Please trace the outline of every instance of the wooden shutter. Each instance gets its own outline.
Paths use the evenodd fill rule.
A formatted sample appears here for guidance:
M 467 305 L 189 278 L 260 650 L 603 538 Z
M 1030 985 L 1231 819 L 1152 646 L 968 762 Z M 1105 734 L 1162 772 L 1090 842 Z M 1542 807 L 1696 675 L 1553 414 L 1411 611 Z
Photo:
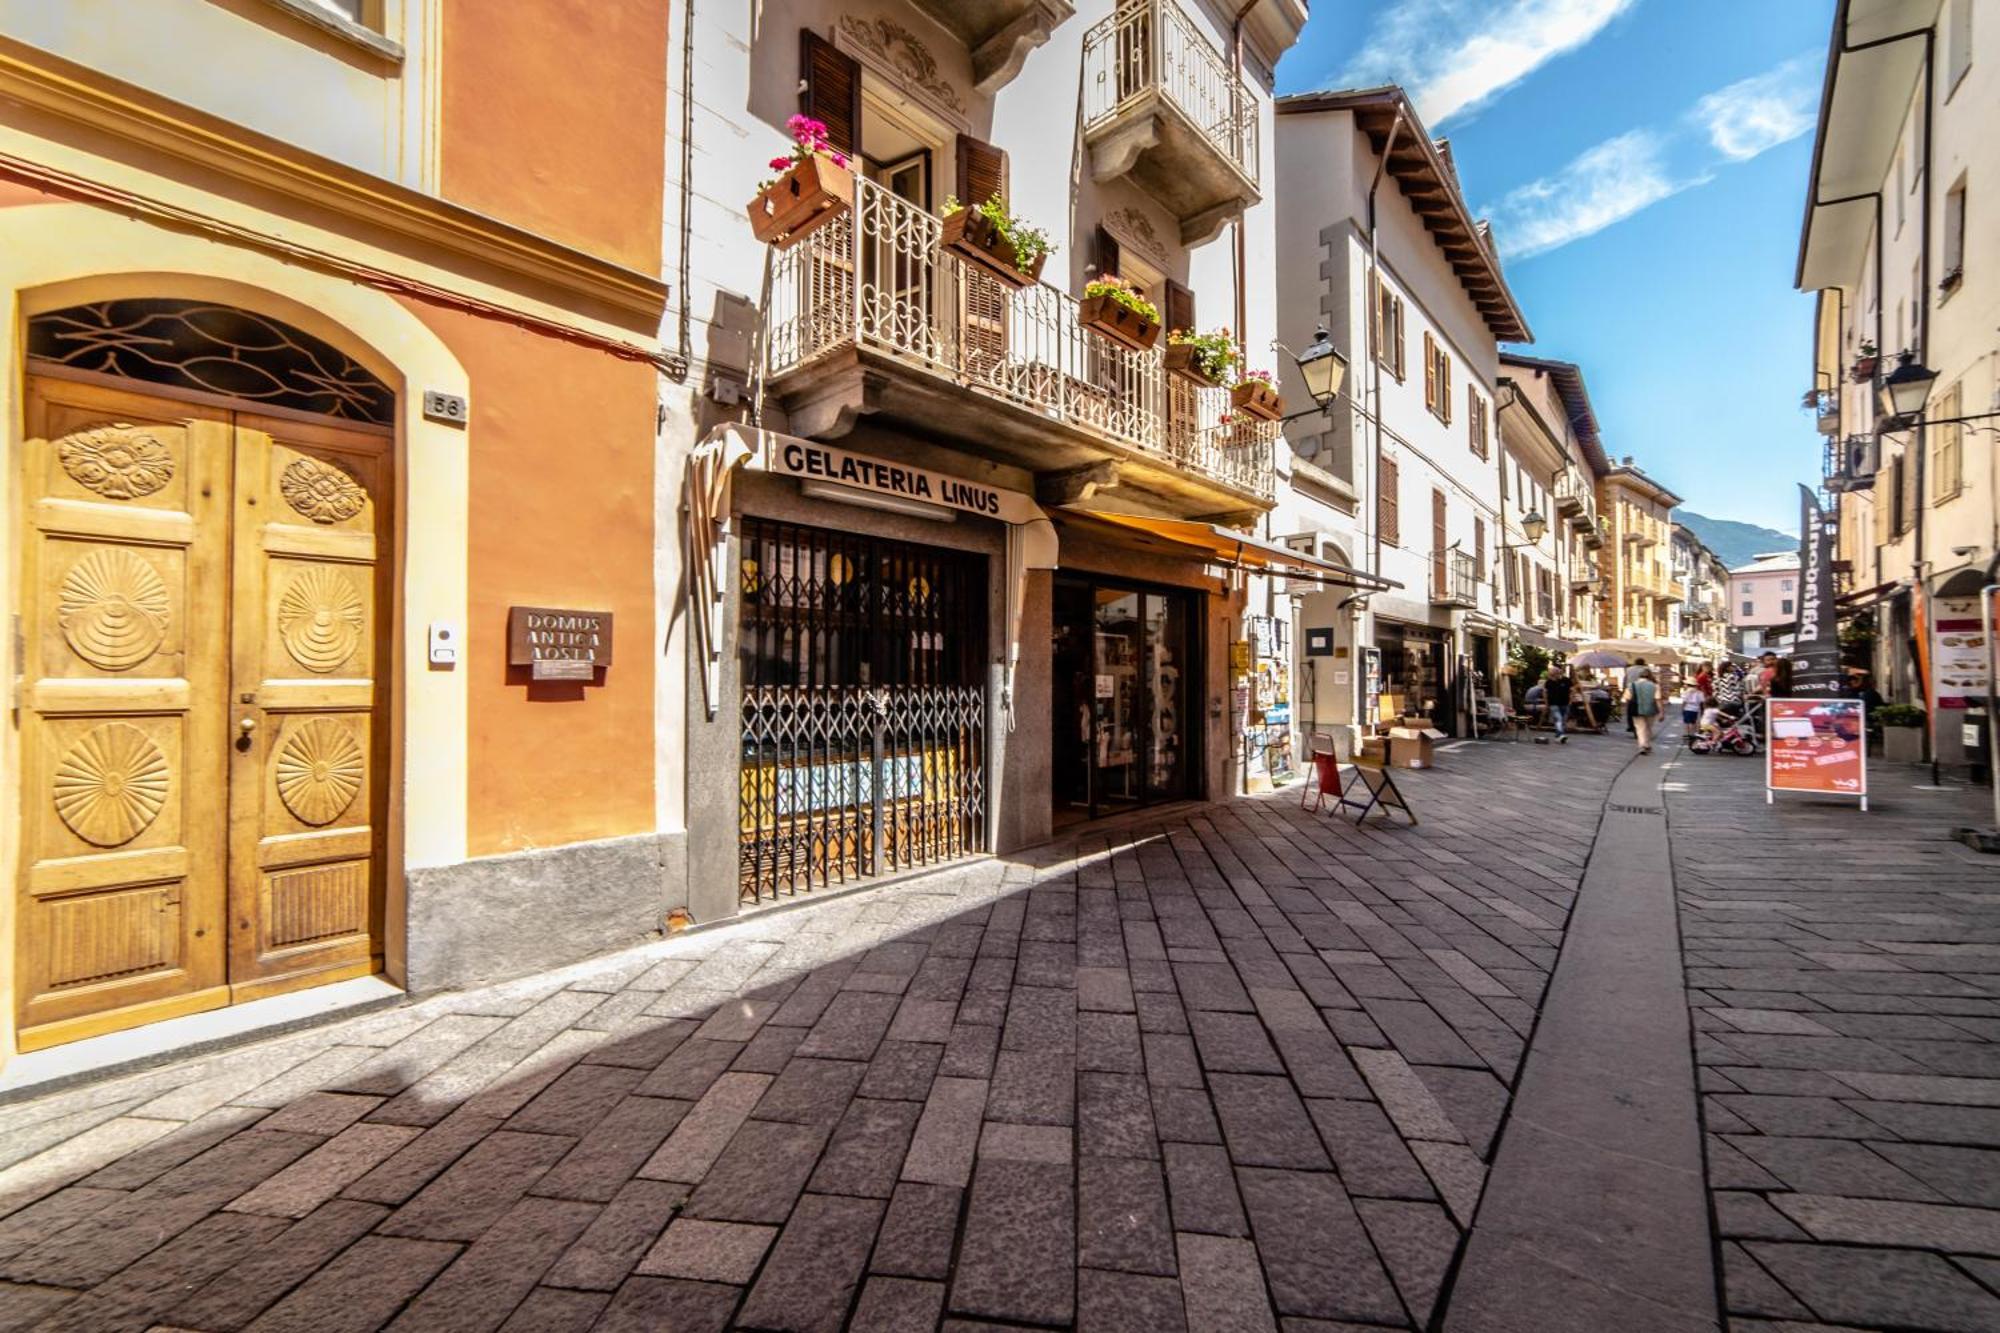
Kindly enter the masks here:
M 1437 410 L 1437 365 L 1435 344 L 1431 334 L 1426 332 L 1424 336 L 1424 399 L 1426 408 L 1435 414 Z
M 1441 345 L 1436 350 L 1438 365 L 1438 414 L 1445 424 L 1449 425 L 1452 419 L 1453 401 L 1451 390 L 1451 358 Z
M 1389 334 L 1393 365 L 1393 373 L 1399 382 L 1406 378 L 1406 332 L 1404 303 L 1400 297 L 1391 293 L 1389 300 L 1390 326 Z
M 1371 272 L 1369 280 L 1369 307 L 1371 350 L 1376 363 L 1385 365 L 1389 363 L 1388 350 L 1385 342 L 1384 287 L 1377 273 Z
M 1196 312 L 1194 295 L 1189 288 L 1170 279 L 1165 282 L 1165 326 L 1168 331 L 1193 331 L 1195 327 Z
M 1450 587 L 1448 566 L 1447 537 L 1447 500 L 1443 491 L 1434 487 L 1432 497 L 1432 541 L 1434 586 L 1440 595 L 1447 593 Z
M 825 124 L 831 146 L 851 156 L 858 156 L 862 139 L 861 78 L 860 64 L 809 29 L 801 29 L 801 112 Z
M 1120 275 L 1121 252 L 1117 240 L 1100 224 L 1096 229 L 1095 240 L 1095 262 L 1098 276 L 1103 279 Z
M 1399 468 L 1396 459 L 1385 456 L 1380 459 L 1378 482 L 1377 526 L 1381 540 L 1390 545 L 1400 545 L 1399 512 Z
M 1901 512 L 1899 522 L 1899 532 L 1906 533 L 1912 531 L 1915 527 L 1919 505 L 1918 487 L 1912 462 L 1914 446 L 1912 445 L 1899 457 L 1898 466 Z
M 981 204 L 997 195 L 1005 201 L 1008 191 L 1008 158 L 1004 150 L 961 133 L 957 138 L 957 197 L 969 205 Z
M 1485 525 L 1483 516 L 1475 515 L 1473 519 L 1473 557 L 1476 578 L 1483 580 L 1485 575 L 1484 553 L 1485 549 Z

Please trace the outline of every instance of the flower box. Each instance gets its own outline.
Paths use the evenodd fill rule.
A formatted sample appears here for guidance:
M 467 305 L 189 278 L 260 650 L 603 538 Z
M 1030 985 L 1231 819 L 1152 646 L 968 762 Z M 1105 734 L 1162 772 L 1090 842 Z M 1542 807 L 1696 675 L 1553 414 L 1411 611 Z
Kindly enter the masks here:
M 1165 348 L 1164 369 L 1203 386 L 1212 387 L 1219 385 L 1219 379 L 1209 374 L 1203 366 L 1196 346 L 1184 343 L 1176 344 L 1171 343 Z
M 961 207 L 943 218 L 940 246 L 985 269 L 1001 282 L 1016 289 L 1029 287 L 1038 281 L 1047 255 L 1038 255 L 1025 271 L 1020 267 L 1015 249 L 989 217 L 973 209 Z
M 1085 297 L 1079 304 L 1079 320 L 1081 324 L 1133 350 L 1143 351 L 1151 348 L 1157 342 L 1161 329 L 1160 321 L 1133 310 L 1108 296 Z
M 1231 396 L 1232 409 L 1266 421 L 1278 421 L 1283 419 L 1283 402 L 1274 385 L 1267 380 L 1247 379 L 1233 386 Z
M 747 207 L 757 241 L 785 249 L 816 228 L 852 209 L 854 194 L 853 174 L 823 154 L 814 154 L 800 162 L 763 191 Z
M 1858 357 L 1851 367 L 1850 378 L 1854 383 L 1867 383 L 1875 378 L 1879 365 L 1879 356 L 1870 355 Z

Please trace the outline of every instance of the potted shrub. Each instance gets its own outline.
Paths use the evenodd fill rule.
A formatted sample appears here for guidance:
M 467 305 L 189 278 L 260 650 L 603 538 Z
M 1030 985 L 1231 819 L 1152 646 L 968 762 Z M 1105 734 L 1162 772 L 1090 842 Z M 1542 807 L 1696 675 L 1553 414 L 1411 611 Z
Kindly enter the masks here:
M 997 279 L 1014 288 L 1024 288 L 1038 281 L 1044 262 L 1053 248 L 1047 233 L 1013 217 L 997 193 L 982 204 L 969 206 L 948 195 L 944 204 L 941 246 L 988 270 Z
M 786 122 L 795 142 L 790 153 L 770 160 L 769 168 L 782 174 L 764 182 L 748 209 L 757 241 L 785 248 L 818 227 L 848 211 L 853 205 L 854 185 L 846 155 L 830 147 L 825 124 L 799 114 Z
M 1205 386 L 1218 386 L 1229 380 L 1240 359 L 1234 342 L 1227 328 L 1206 333 L 1178 330 L 1170 332 L 1164 360 L 1164 369 Z
M 1854 383 L 1865 383 L 1873 380 L 1879 367 L 1878 349 L 1872 341 L 1863 340 L 1860 345 L 1860 353 L 1851 368 L 1850 377 Z
M 1160 332 L 1160 317 L 1156 306 L 1142 295 L 1136 286 L 1114 276 L 1096 279 L 1086 284 L 1079 307 L 1079 323 L 1133 350 L 1147 350 L 1155 344 Z
M 1926 713 L 1922 707 L 1908 704 L 1889 704 L 1875 711 L 1874 719 L 1882 728 L 1885 761 L 1899 763 L 1922 763 L 1924 758 Z
M 1283 419 L 1283 404 L 1269 371 L 1254 370 L 1245 372 L 1243 376 L 1232 388 L 1232 409 L 1266 421 L 1278 421 Z

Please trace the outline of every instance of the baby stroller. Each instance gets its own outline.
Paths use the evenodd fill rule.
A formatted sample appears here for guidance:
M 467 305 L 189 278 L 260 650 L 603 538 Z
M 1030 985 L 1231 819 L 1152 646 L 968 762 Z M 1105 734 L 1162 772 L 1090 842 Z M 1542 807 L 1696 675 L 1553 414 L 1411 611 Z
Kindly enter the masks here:
M 1747 701 L 1741 712 L 1725 717 L 1720 726 L 1711 732 L 1705 729 L 1689 741 L 1689 749 L 1696 754 L 1730 753 L 1746 756 L 1756 755 L 1760 750 L 1763 738 L 1764 706 L 1761 698 L 1753 697 Z

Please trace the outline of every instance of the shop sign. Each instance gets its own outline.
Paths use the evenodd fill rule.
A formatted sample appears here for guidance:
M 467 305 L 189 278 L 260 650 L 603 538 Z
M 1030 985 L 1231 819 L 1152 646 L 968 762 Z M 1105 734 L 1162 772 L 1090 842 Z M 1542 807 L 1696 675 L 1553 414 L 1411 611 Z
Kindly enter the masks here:
M 1864 704 L 1859 699 L 1771 699 L 1768 703 L 1767 804 L 1778 790 L 1858 797 L 1863 811 L 1867 808 Z
M 532 680 L 594 680 L 597 669 L 612 664 L 613 616 L 608 612 L 515 606 L 508 611 L 508 665 L 532 667 Z
M 1968 707 L 1968 696 L 1983 696 L 1988 690 L 1987 645 L 1977 597 L 1969 598 L 1939 598 L 1934 603 L 1932 667 L 1934 678 L 1933 698 L 1940 709 L 1959 710 Z
M 946 507 L 989 518 L 1015 523 L 1028 522 L 1045 517 L 1029 496 L 936 471 L 878 459 L 810 441 L 778 436 L 765 456 L 751 464 L 771 473 L 830 483 L 876 493 Z

